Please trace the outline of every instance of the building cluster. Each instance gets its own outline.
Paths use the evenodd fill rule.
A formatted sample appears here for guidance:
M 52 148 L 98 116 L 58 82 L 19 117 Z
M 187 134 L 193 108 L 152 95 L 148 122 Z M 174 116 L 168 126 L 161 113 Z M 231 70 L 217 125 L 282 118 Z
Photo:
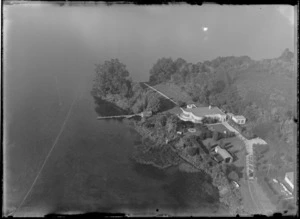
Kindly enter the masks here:
M 207 106 L 209 107 L 198 107 L 194 104 L 188 104 L 186 108 L 185 109 L 181 108 L 182 113 L 178 115 L 179 118 L 184 121 L 189 121 L 195 123 L 202 123 L 203 118 L 212 118 L 216 119 L 221 122 L 225 122 L 229 118 L 230 118 L 234 121 L 239 124 L 245 124 L 246 119 L 242 116 L 236 116 L 232 114 L 229 113 L 227 114 L 223 111 L 217 107 Z M 232 155 L 225 149 L 221 148 L 219 145 L 211 149 L 212 154 L 214 159 L 218 162 L 230 163 L 234 160 L 233 159 Z
M 216 119 L 220 122 L 225 122 L 229 119 L 240 125 L 246 124 L 246 118 L 241 115 L 235 115 L 231 113 L 226 113 L 222 110 L 217 107 L 207 106 L 209 107 L 198 107 L 194 104 L 189 104 L 184 108 L 180 108 L 182 112 L 178 115 L 179 119 L 185 121 L 189 121 L 195 123 L 202 123 L 203 118 L 211 118 Z M 287 172 L 284 177 L 281 177 L 281 179 L 273 179 L 272 181 L 273 187 L 276 187 L 276 190 L 279 192 L 287 199 L 293 198 L 294 190 L 294 172 Z M 229 163 L 233 162 L 233 157 L 227 150 L 222 148 L 218 145 L 210 149 L 210 153 L 215 161 L 219 163 Z M 252 155 L 247 155 L 247 162 L 253 162 Z M 249 169 L 249 177 L 253 180 L 253 169 Z M 235 186 L 236 187 L 240 186 L 237 183 Z M 254 165 L 251 163 L 250 167 Z

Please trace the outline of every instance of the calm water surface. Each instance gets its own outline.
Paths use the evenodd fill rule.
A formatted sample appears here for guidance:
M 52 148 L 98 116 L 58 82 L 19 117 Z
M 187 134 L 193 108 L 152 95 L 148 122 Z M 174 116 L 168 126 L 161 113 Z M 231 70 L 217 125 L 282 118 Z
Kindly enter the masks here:
M 211 186 L 210 181 L 203 174 L 180 173 L 176 167 L 163 170 L 133 162 L 130 158 L 134 145 L 138 144 L 139 136 L 130 128 L 126 122 L 97 120 L 96 106 L 90 93 L 96 60 L 103 62 L 108 53 L 114 58 L 110 51 L 102 50 L 102 56 L 94 57 L 94 53 L 89 50 L 85 40 L 68 21 L 67 17 L 72 17 L 72 10 L 55 7 L 36 8 L 30 7 L 11 6 L 6 8 L 6 16 L 5 58 L 5 124 L 5 209 L 10 212 L 19 205 L 30 187 L 50 149 L 53 145 L 72 105 L 69 117 L 54 149 L 30 194 L 19 209 L 16 215 L 41 215 L 49 213 L 74 212 L 118 212 L 150 214 L 163 212 L 172 214 L 187 213 L 210 214 L 218 211 L 217 192 Z M 101 45 L 101 34 L 98 41 Z M 146 72 L 143 78 L 147 78 Z

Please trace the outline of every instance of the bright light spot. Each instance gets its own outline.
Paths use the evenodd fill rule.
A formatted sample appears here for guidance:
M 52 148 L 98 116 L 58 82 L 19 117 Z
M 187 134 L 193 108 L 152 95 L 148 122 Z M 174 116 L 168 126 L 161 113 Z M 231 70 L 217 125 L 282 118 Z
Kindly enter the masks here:
M 207 27 L 203 27 L 203 31 L 205 32 L 209 29 Z

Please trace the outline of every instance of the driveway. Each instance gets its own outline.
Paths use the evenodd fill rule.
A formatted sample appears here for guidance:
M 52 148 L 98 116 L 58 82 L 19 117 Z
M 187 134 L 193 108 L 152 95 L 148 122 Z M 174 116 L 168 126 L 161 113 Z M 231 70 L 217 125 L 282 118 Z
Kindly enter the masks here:
M 245 210 L 251 214 L 259 214 L 268 215 L 274 212 L 276 208 L 271 202 L 261 187 L 257 182 L 255 178 L 249 177 L 249 170 L 254 171 L 253 152 L 253 144 L 268 144 L 262 139 L 258 138 L 249 140 L 242 136 L 237 130 L 232 127 L 226 122 L 222 124 L 231 131 L 236 133 L 236 136 L 242 140 L 248 153 L 246 157 L 246 163 L 245 163 L 248 180 L 244 179 L 242 181 L 241 191 L 243 198 L 244 206 Z

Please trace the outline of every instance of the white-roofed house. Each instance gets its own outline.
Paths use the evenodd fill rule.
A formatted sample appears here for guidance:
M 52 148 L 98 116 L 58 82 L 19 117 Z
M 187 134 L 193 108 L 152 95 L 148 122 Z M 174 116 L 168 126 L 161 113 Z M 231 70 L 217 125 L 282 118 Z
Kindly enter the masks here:
M 247 119 L 243 116 L 238 115 L 237 117 L 237 115 L 233 115 L 232 118 L 232 120 L 238 124 L 245 124 L 246 120 Z
M 284 182 L 285 180 L 285 183 L 290 191 L 292 192 L 294 189 L 294 172 L 287 172 L 285 175 Z
M 226 114 L 223 112 L 217 107 L 210 107 L 212 106 L 206 107 L 201 107 L 187 106 L 187 108 L 185 109 L 181 108 L 182 112 L 180 115 L 178 115 L 181 120 L 186 121 L 190 121 L 196 123 L 201 123 L 203 118 L 206 117 L 217 118 L 219 121 L 224 122 L 226 119 Z

